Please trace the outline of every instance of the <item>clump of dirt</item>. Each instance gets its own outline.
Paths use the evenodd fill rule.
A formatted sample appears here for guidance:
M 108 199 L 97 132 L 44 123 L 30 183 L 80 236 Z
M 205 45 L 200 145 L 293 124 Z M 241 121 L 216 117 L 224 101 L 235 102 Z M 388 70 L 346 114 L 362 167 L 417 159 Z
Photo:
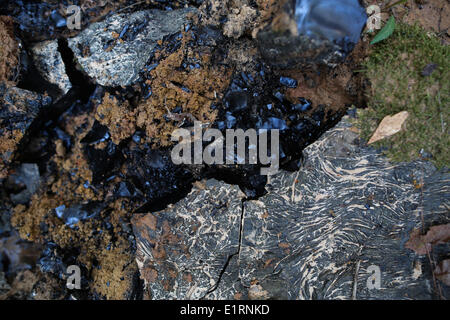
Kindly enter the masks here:
M 47 194 L 43 194 L 34 196 L 29 207 L 17 206 L 12 219 L 12 225 L 18 229 L 23 239 L 44 244 L 50 242 L 54 243 L 64 252 L 71 253 L 75 256 L 64 257 L 68 259 L 72 259 L 77 265 L 82 266 L 86 272 L 85 276 L 90 275 L 88 284 L 90 292 L 109 299 L 125 299 L 130 298 L 134 289 L 134 279 L 137 268 L 134 259 L 134 252 L 130 244 L 129 234 L 123 230 L 126 226 L 125 221 L 129 220 L 129 211 L 125 210 L 126 205 L 121 200 L 111 203 L 102 211 L 98 217 L 79 222 L 74 226 L 69 226 L 56 216 L 54 209 L 65 203 L 69 206 L 72 201 L 66 198 L 61 201 L 59 197 Z
M 217 57 L 211 47 L 192 47 L 192 33 L 183 31 L 183 37 L 180 48 L 166 57 L 166 52 L 159 53 L 163 58 L 156 68 L 150 72 L 151 78 L 146 81 L 153 90 L 151 97 L 137 106 L 137 126 L 145 129 L 148 141 L 155 146 L 167 146 L 171 144 L 170 138 L 173 131 L 188 119 L 191 123 L 193 119 L 207 123 L 213 123 L 218 113 L 211 108 L 213 104 L 221 99 L 231 80 L 232 70 L 216 62 L 212 63 Z M 190 63 L 188 68 L 186 63 Z
M 11 81 L 15 82 L 18 72 L 17 68 L 19 63 L 19 48 L 18 43 L 15 39 L 13 27 L 13 18 L 6 16 L 0 16 L 0 44 L 1 42 L 0 51 L 0 81 Z
M 424 28 L 427 31 L 435 32 L 440 39 L 441 39 L 443 44 L 448 45 L 450 42 L 450 35 L 449 31 L 450 25 L 450 4 L 448 0 L 418 0 L 414 1 L 409 1 L 402 5 L 393 7 L 393 14 L 404 23 L 411 25 L 417 24 Z
M 43 273 L 37 269 L 35 270 L 25 270 L 18 272 L 11 285 L 8 291 L 0 296 L 0 300 L 27 300 L 31 299 L 40 300 L 60 300 L 65 297 L 65 293 L 63 289 L 59 289 L 65 287 L 65 283 L 63 281 L 51 276 L 51 275 Z
M 58 256 L 62 264 L 58 270 L 50 270 L 56 273 L 66 265 L 73 264 L 82 267 L 83 272 L 82 276 L 89 279 L 82 289 L 89 292 L 91 296 L 110 299 L 130 299 L 135 293 L 135 287 L 137 267 L 135 263 L 132 234 L 128 224 L 132 212 L 128 200 L 122 199 L 112 200 L 112 189 L 97 188 L 92 184 L 93 174 L 89 167 L 85 152 L 86 144 L 84 140 L 93 129 L 96 111 L 93 110 L 74 115 L 68 112 L 59 123 L 60 136 L 67 135 L 65 139 L 56 139 L 55 144 L 55 153 L 50 160 L 52 172 L 41 185 L 41 189 L 32 199 L 28 206 L 20 205 L 15 207 L 11 223 L 19 231 L 21 238 L 38 243 L 45 247 L 51 242 L 63 253 Z M 75 224 L 57 215 L 56 208 L 72 208 L 79 211 L 80 206 L 86 206 L 87 210 L 92 216 L 86 219 L 80 218 Z M 95 147 L 102 149 L 107 147 L 99 141 Z M 41 261 L 41 265 L 47 269 L 52 267 Z M 73 138 L 73 144 L 67 144 Z
M 97 108 L 95 115 L 95 117 L 100 123 L 108 128 L 113 142 L 118 145 L 123 140 L 132 136 L 136 130 L 136 112 L 130 109 L 128 101 L 122 104 L 113 96 L 108 93 L 106 93 L 101 104 Z
M 146 134 L 146 141 L 155 147 L 167 146 L 171 145 L 171 134 L 177 127 L 194 120 L 210 123 L 214 122 L 217 112 L 211 108 L 213 104 L 221 99 L 230 82 L 232 69 L 220 64 L 211 62 L 218 57 L 210 46 L 194 46 L 195 41 L 193 32 L 182 32 L 176 40 L 166 40 L 170 43 L 176 42 L 179 47 L 176 51 L 168 49 L 158 51 L 154 56 L 155 66 L 152 70 L 149 65 L 143 84 L 151 90 L 150 96 L 142 99 L 134 108 L 128 101 L 123 102 L 108 93 L 103 97 L 103 101 L 96 109 L 95 117 L 100 123 L 108 128 L 114 143 L 118 145 L 122 141 L 132 136 L 138 128 L 143 130 Z M 167 43 L 160 42 L 161 47 L 166 47 Z

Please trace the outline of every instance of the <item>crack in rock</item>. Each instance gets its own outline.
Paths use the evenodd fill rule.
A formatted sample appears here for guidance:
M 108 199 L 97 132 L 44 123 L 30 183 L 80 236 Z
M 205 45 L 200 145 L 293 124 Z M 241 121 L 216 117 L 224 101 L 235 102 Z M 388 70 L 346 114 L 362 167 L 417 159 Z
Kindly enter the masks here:
M 244 217 L 245 213 L 244 204 L 246 200 L 244 199 L 242 200 L 241 215 L 240 221 L 239 242 L 238 249 L 236 252 L 229 256 L 219 276 L 219 278 L 213 288 L 207 292 L 207 294 L 202 298 L 210 299 L 214 296 L 213 292 L 214 293 L 220 285 L 222 278 L 227 270 L 230 264 L 230 263 L 235 256 L 239 256 L 241 250 L 242 238 L 243 225 Z
M 300 171 L 292 173 L 281 171 L 270 179 L 270 190 L 262 198 L 242 202 L 242 210 L 236 187 L 217 182 L 203 190 L 196 189 L 186 198 L 164 211 L 135 218 L 134 224 L 138 247 L 138 265 L 152 298 L 195 299 L 403 299 L 410 297 L 427 299 L 435 297 L 429 263 L 426 257 L 417 255 L 404 247 L 412 230 L 421 227 L 423 214 L 426 226 L 449 223 L 448 209 L 450 196 L 448 170 L 437 171 L 431 163 L 422 161 L 408 163 L 392 164 L 375 150 L 359 144 L 358 135 L 351 130 L 347 120 L 343 120 L 338 126 L 324 134 L 321 139 L 305 149 L 305 161 Z M 370 289 L 367 284 L 374 265 L 381 270 L 381 289 Z M 433 254 L 436 261 L 449 251 L 449 243 L 434 247 Z M 417 188 L 414 181 L 424 179 L 423 191 Z M 175 270 L 189 270 L 190 276 L 180 276 Z M 443 296 L 448 296 L 448 288 L 444 288 Z M 165 230 L 172 230 L 173 236 Z
M 242 199 L 244 195 L 237 186 L 230 186 L 215 180 L 208 180 L 202 189 L 194 188 L 186 198 L 162 211 L 154 213 L 142 214 L 135 214 L 132 223 L 137 242 L 137 262 L 148 293 L 154 299 L 199 299 L 207 295 L 221 278 L 221 274 L 232 256 L 238 252 L 242 213 Z

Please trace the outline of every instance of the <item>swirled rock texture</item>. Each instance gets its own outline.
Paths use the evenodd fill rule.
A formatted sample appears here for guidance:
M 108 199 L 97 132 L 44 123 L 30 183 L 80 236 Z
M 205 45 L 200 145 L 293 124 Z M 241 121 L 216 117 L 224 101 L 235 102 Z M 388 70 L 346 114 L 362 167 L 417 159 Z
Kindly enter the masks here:
M 305 150 L 305 162 L 300 170 L 292 173 L 282 172 L 270 179 L 266 195 L 257 200 L 245 201 L 241 210 L 239 197 L 232 187 L 220 183 L 193 191 L 187 198 L 165 211 L 135 217 L 134 228 L 138 244 L 138 264 L 152 298 L 266 299 L 428 299 L 435 296 L 429 262 L 425 256 L 419 256 L 405 247 L 412 231 L 421 227 L 422 215 L 427 223 L 424 228 L 449 222 L 448 210 L 450 191 L 448 187 L 450 176 L 448 170 L 438 171 L 430 163 L 421 161 L 393 165 L 373 149 L 359 145 L 357 136 L 345 120 Z M 434 247 L 432 257 L 438 261 L 449 249 L 449 243 Z M 372 270 L 373 266 L 380 269 L 380 288 L 371 289 Z M 449 288 L 442 284 L 443 296 L 448 296 Z M 216 207 L 224 201 L 223 208 Z

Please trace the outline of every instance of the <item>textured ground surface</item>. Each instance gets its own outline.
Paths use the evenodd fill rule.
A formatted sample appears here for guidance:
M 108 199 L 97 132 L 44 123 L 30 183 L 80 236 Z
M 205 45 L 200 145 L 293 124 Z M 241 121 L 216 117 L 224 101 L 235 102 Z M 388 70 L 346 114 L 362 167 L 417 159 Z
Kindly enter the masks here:
M 73 0 L 82 11 L 81 30 L 67 29 L 67 1 L 50 0 L 41 2 L 3 0 L 0 13 L 0 83 L 0 299 L 120 299 L 321 298 L 433 298 L 448 294 L 448 288 L 433 280 L 432 264 L 449 257 L 447 244 L 435 245 L 429 259 L 404 248 L 412 230 L 421 224 L 423 210 L 423 234 L 434 225 L 448 223 L 448 171 L 438 172 L 426 162 L 391 165 L 385 158 L 355 142 L 356 134 L 340 126 L 319 137 L 337 124 L 350 106 L 364 107 L 368 83 L 361 72 L 361 64 L 370 52 L 370 35 L 364 34 L 356 47 L 322 41 L 285 37 L 289 44 L 302 42 L 291 57 L 285 47 L 279 51 L 288 61 L 286 70 L 279 70 L 276 61 L 260 53 L 266 49 L 277 49 L 273 36 L 293 22 L 282 7 L 289 1 L 261 0 L 163 0 L 133 1 Z M 222 131 L 239 128 L 281 129 L 281 166 L 286 169 L 268 181 L 256 166 L 173 165 L 170 136 L 175 128 L 192 128 L 194 119 Z M 424 18 L 419 21 L 443 41 L 447 38 L 444 9 L 431 0 L 426 8 L 438 25 Z M 382 290 L 366 290 L 367 270 L 370 264 L 380 265 Z M 71 264 L 81 267 L 81 290 L 66 289 L 67 269 Z M 408 3 L 405 17 L 419 17 L 420 5 Z M 315 142 L 306 152 L 303 165 L 300 161 L 304 148 Z M 257 35 L 264 30 L 267 44 Z M 329 56 L 336 57 L 329 69 Z M 345 29 L 345 21 L 335 28 Z
M 305 150 L 305 160 L 301 170 L 293 173 L 281 172 L 269 180 L 269 193 L 255 201 L 243 201 L 241 207 L 241 199 L 234 189 L 226 184 L 208 181 L 202 189 L 196 189 L 185 199 L 164 211 L 135 217 L 133 222 L 138 243 L 138 262 L 150 296 L 156 298 L 204 298 L 213 299 L 253 298 L 276 299 L 429 299 L 436 296 L 428 259 L 404 247 L 413 229 L 449 223 L 449 170 L 438 171 L 429 163 L 420 161 L 393 165 L 374 150 L 358 145 L 358 135 L 350 130 L 348 123 L 342 122 Z M 371 273 L 367 270 L 373 264 L 381 269 L 381 288 L 369 290 L 366 284 Z M 435 258 L 442 258 L 450 250 L 448 243 L 434 250 Z M 449 288 L 444 286 L 442 294 L 448 296 Z M 427 225 L 422 226 L 423 218 Z

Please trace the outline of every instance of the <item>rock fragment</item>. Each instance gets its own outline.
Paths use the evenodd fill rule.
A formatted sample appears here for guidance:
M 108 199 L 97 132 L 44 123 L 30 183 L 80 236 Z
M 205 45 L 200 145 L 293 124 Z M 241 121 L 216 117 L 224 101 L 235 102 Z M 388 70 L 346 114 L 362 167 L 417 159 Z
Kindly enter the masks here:
M 409 116 L 409 112 L 405 111 L 396 114 L 392 116 L 386 116 L 381 122 L 373 135 L 368 142 L 368 144 L 372 144 L 376 142 L 389 137 L 401 131 L 403 126 L 405 122 Z
M 110 17 L 101 22 L 92 24 L 76 37 L 68 40 L 69 47 L 73 50 L 75 56 L 83 69 L 88 75 L 96 80 L 98 84 L 105 86 L 125 86 L 130 85 L 137 81 L 140 73 L 158 45 L 158 40 L 163 40 L 163 38 L 178 33 L 187 22 L 187 15 L 196 11 L 192 7 L 170 11 L 150 10 L 136 12 L 132 14 L 119 14 Z
M 72 87 L 68 75 L 66 74 L 65 65 L 62 59 L 62 57 L 58 49 L 58 42 L 56 40 L 41 42 L 33 46 L 31 50 L 33 54 L 34 62 L 38 70 L 45 79 L 52 84 L 58 86 L 65 95 Z
M 393 165 L 374 151 L 358 146 L 357 134 L 349 132 L 349 127 L 342 123 L 305 150 L 305 163 L 297 173 L 281 173 L 270 181 L 273 190 L 257 201 L 245 201 L 242 243 L 239 258 L 241 263 L 240 278 L 245 287 L 250 286 L 256 279 L 272 299 L 287 297 L 291 299 L 348 299 L 352 297 L 356 278 L 356 299 L 402 299 L 406 297 L 431 298 L 435 293 L 428 285 L 432 274 L 417 275 L 414 269 L 416 262 L 424 266 L 428 261 L 414 254 L 404 246 L 415 226 L 420 226 L 422 220 L 418 211 L 423 212 L 424 220 L 431 224 L 445 223 L 449 219 L 444 206 L 449 200 L 448 188 L 442 187 L 448 183 L 448 171 L 439 172 L 429 163 L 421 162 Z M 373 290 L 367 285 L 372 265 L 381 269 L 381 290 Z M 424 177 L 423 197 L 414 184 L 414 177 Z M 447 244 L 440 252 L 449 251 Z M 344 158 L 342 152 L 343 148 L 347 150 Z
M 9 164 L 13 154 L 26 131 L 41 109 L 49 105 L 52 101 L 51 97 L 31 92 L 26 90 L 11 86 L 5 83 L 0 83 L 0 168 L 0 179 L 6 178 L 6 169 Z
M 231 259 L 239 250 L 239 245 L 243 195 L 237 186 L 230 186 L 215 180 L 208 180 L 204 189 L 195 189 L 185 198 L 172 207 L 160 212 L 135 215 L 132 222 L 137 244 L 137 261 L 141 275 L 152 299 L 200 299 L 215 289 L 218 284 L 221 274 Z
M 267 194 L 257 200 L 244 201 L 242 213 L 233 190 L 225 199 L 220 195 L 234 188 L 220 183 L 217 192 L 209 187 L 193 191 L 188 197 L 164 211 L 137 217 L 134 222 L 138 245 L 138 264 L 153 299 L 179 298 L 233 299 L 237 297 L 248 299 L 402 299 L 407 298 L 428 299 L 434 297 L 431 270 L 426 257 L 417 255 L 405 247 L 411 231 L 421 226 L 422 220 L 431 225 L 446 224 L 449 220 L 447 208 L 450 195 L 447 186 L 450 177 L 448 171 L 438 171 L 431 163 L 422 161 L 392 165 L 376 151 L 359 144 L 358 136 L 344 120 L 306 149 L 304 165 L 296 172 L 281 172 L 270 179 Z M 443 243 L 432 250 L 436 260 L 449 251 L 449 243 Z M 368 285 L 374 269 L 380 270 L 380 290 Z M 424 180 L 423 191 L 416 188 L 415 181 L 419 176 Z M 224 209 L 216 213 L 213 204 L 224 203 Z M 449 287 L 443 287 L 444 296 L 448 295 Z M 224 264 L 225 257 L 231 253 L 228 263 Z M 189 272 L 189 276 L 182 277 L 182 272 Z M 241 234 L 236 230 L 240 224 Z
M 18 192 L 13 192 L 10 196 L 13 203 L 18 204 L 24 204 L 28 203 L 32 196 L 37 190 L 39 186 L 40 182 L 40 178 L 39 169 L 37 164 L 24 163 L 19 167 L 17 171 L 12 174 L 8 177 L 6 187 L 13 190 L 17 189 Z

